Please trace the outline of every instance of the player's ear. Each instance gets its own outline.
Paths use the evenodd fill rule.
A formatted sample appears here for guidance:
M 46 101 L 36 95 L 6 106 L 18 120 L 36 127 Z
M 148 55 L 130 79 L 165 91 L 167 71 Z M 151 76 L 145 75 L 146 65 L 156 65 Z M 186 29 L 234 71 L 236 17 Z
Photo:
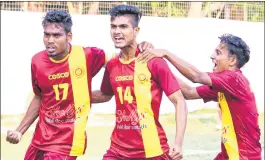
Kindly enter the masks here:
M 67 35 L 67 41 L 70 43 L 72 40 L 72 32 L 68 32 Z
M 229 66 L 236 66 L 237 64 L 237 59 L 235 55 L 231 55 L 230 57 L 229 55 Z
M 140 27 L 135 27 L 134 31 L 135 29 L 135 36 L 137 36 L 140 30 Z

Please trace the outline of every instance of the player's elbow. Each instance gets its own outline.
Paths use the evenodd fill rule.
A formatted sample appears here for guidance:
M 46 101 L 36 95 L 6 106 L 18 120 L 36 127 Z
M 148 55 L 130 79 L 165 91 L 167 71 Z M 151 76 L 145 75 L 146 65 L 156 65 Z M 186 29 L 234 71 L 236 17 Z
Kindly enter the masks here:
M 181 91 L 182 90 L 179 90 L 175 92 L 169 96 L 170 101 L 176 106 L 185 107 L 186 107 L 186 101 L 184 96 Z
M 175 106 L 176 110 L 177 110 L 183 114 L 187 115 L 188 111 L 187 104 L 186 106 L 186 101 L 184 95 L 182 95 L 181 91 L 180 94 L 176 97 L 175 101 L 174 105 L 175 103 Z
M 202 74 L 199 72 L 195 74 L 190 80 L 194 83 L 200 83 L 201 81 Z
M 192 81 L 193 83 L 197 83 L 204 84 L 211 86 L 211 80 L 207 73 L 205 72 L 197 72 Z
M 192 95 L 190 89 L 188 89 L 184 88 L 186 89 L 181 89 L 181 91 L 183 95 L 183 97 L 187 100 L 188 100 L 192 99 Z
M 92 94 L 91 102 L 94 103 L 102 103 L 110 101 L 113 96 L 111 95 L 106 94 L 99 90 L 95 90 L 97 91 L 93 91 Z
M 105 102 L 107 102 L 111 100 L 113 96 L 111 95 L 104 95 L 105 97 Z

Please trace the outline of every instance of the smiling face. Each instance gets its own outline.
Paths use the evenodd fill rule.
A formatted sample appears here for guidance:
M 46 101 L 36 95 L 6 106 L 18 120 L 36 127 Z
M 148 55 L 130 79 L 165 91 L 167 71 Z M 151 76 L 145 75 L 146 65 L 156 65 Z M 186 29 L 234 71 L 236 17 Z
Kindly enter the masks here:
M 63 25 L 56 23 L 48 23 L 44 25 L 43 30 L 44 28 L 44 32 L 43 41 L 45 46 L 49 57 L 56 57 L 62 55 L 66 53 L 68 48 L 68 43 L 70 43 L 72 38 L 72 36 L 71 32 L 67 33 L 65 31 Z
M 120 48 L 121 49 L 127 47 L 131 45 L 136 41 L 136 37 L 139 31 L 139 27 L 133 27 L 132 18 L 132 16 L 130 15 L 121 15 L 123 16 L 118 16 L 112 19 L 111 22 L 111 27 L 110 31 L 111 37 L 113 41 L 116 48 Z
M 235 56 L 232 56 L 230 55 L 228 50 L 226 44 L 221 42 L 216 48 L 214 53 L 212 54 L 211 58 L 214 65 L 213 70 L 213 72 L 221 72 L 225 70 L 228 70 L 236 66 L 236 60 Z

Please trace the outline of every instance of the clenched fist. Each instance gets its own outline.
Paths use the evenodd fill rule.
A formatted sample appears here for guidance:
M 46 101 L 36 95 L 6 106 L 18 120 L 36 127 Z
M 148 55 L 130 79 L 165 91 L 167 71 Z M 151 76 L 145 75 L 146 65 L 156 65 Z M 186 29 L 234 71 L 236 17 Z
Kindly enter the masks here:
M 20 132 L 12 130 L 8 130 L 7 133 L 6 141 L 11 142 L 9 143 L 15 144 L 19 143 L 20 139 L 21 141 L 22 134 Z

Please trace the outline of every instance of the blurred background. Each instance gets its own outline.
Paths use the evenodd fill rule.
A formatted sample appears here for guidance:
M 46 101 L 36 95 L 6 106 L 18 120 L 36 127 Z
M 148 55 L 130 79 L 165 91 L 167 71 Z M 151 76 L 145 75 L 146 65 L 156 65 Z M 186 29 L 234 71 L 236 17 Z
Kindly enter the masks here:
M 25 113 L 33 95 L 31 85 L 30 65 L 32 56 L 45 48 L 42 41 L 43 31 L 41 23 L 46 12 L 50 10 L 66 10 L 72 15 L 73 23 L 73 39 L 72 44 L 87 46 L 93 46 L 104 49 L 108 55 L 118 51 L 114 47 L 109 34 L 110 19 L 108 13 L 110 8 L 119 4 L 136 5 L 142 12 L 143 16 L 140 23 L 141 31 L 137 38 L 137 42 L 148 41 L 154 44 L 155 48 L 165 48 L 191 63 L 203 71 L 212 71 L 213 65 L 210 56 L 219 42 L 218 37 L 225 33 L 233 34 L 242 38 L 250 46 L 251 52 L 250 61 L 241 69 L 249 80 L 252 88 L 255 93 L 258 109 L 260 113 L 261 139 L 262 146 L 264 146 L 264 34 L 264 2 L 145 2 L 130 1 L 108 2 L 60 2 L 37 2 L 1 1 L 1 8 L 1 147 L 1 159 L 9 160 L 22 159 L 30 142 L 35 127 L 34 123 L 18 145 L 12 145 L 5 142 L 6 131 L 17 127 Z M 212 160 L 220 150 L 220 131 L 216 127 L 219 121 L 216 103 L 212 102 L 204 104 L 202 100 L 187 101 L 189 112 L 189 116 L 184 147 L 184 159 L 197 160 Z M 109 139 L 114 123 L 115 102 L 113 98 L 111 102 L 93 105 L 88 122 L 88 147 L 86 155 L 79 159 L 99 160 L 109 146 Z M 171 142 L 174 136 L 174 107 L 165 95 L 161 105 L 161 121 Z M 93 90 L 99 89 L 103 75 L 104 68 L 93 79 L 92 86 Z M 193 86 L 199 86 L 188 81 L 173 67 L 169 64 L 172 70 L 177 76 Z M 101 142 L 97 141 L 100 135 Z M 13 152 L 19 148 L 16 154 Z
M 109 9 L 116 5 L 121 4 L 135 5 L 141 10 L 144 16 L 168 17 L 185 18 L 212 17 L 212 18 L 234 20 L 246 21 L 255 22 L 264 22 L 264 2 L 168 2 L 164 1 L 160 2 L 139 2 L 135 1 L 131 2 L 130 1 L 126 2 L 118 1 L 120 2 L 77 2 L 79 1 L 73 2 L 13 2 L 9 1 L 7 2 L 1 2 L 1 10 L 15 11 L 28 12 L 46 12 L 50 10 L 60 9 L 69 11 L 69 13 L 74 14 L 97 15 L 108 15 Z

